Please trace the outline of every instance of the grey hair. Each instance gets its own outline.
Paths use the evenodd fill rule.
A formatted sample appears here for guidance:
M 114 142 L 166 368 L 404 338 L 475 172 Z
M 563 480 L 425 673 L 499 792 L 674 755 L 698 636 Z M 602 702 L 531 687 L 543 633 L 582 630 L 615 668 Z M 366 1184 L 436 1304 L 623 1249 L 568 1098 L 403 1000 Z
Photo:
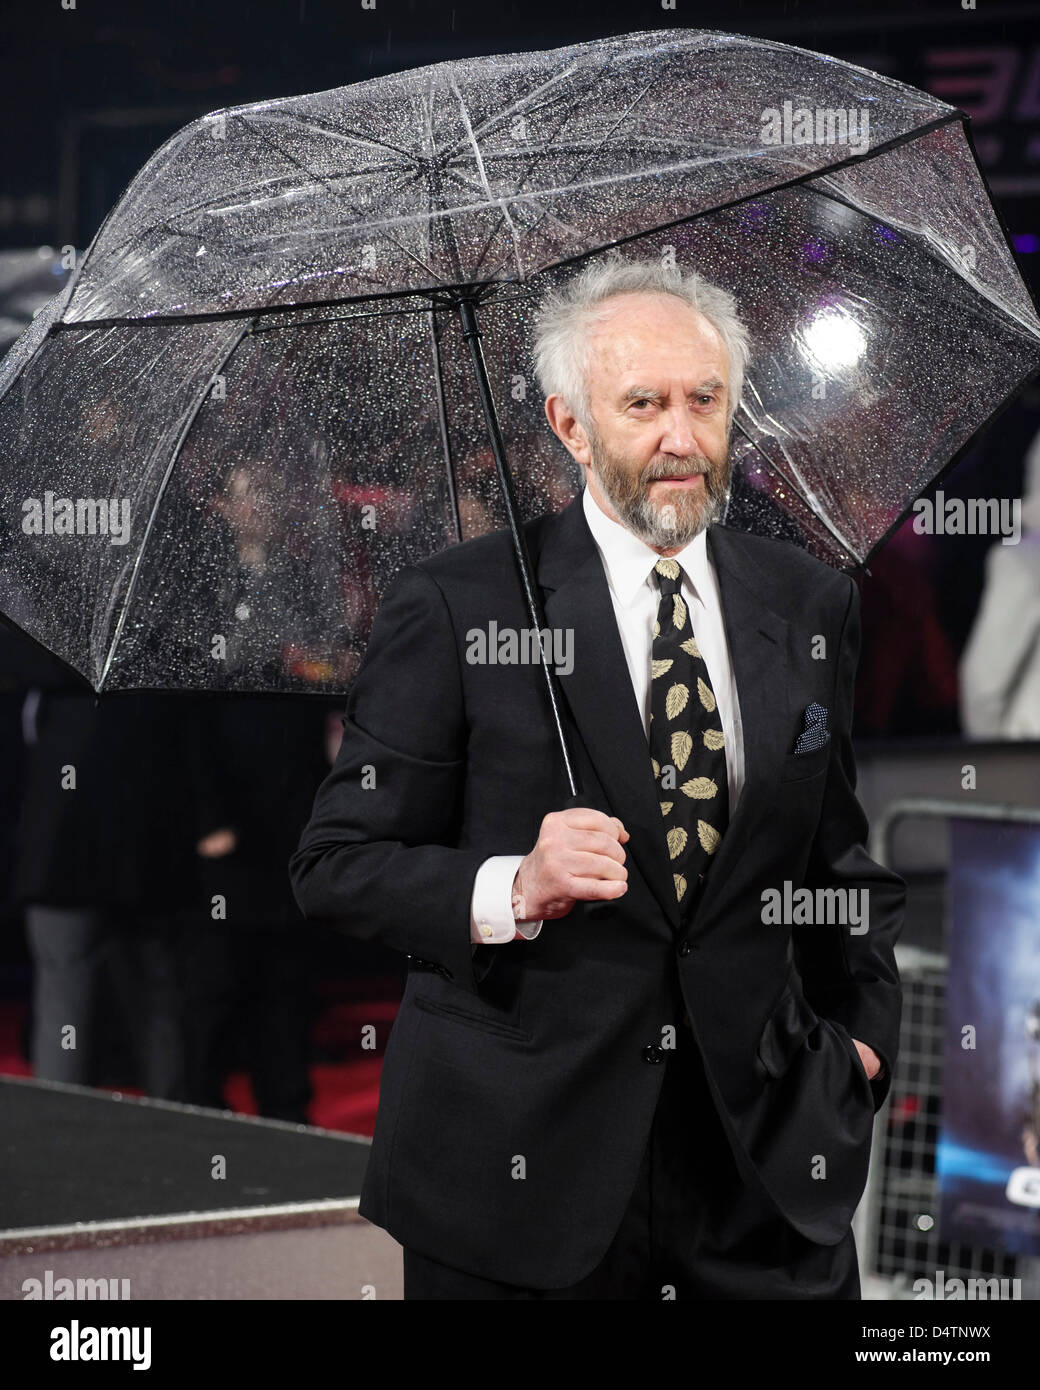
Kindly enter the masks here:
M 540 303 L 535 320 L 533 349 L 537 379 L 545 397 L 558 393 L 590 437 L 594 434 L 589 398 L 590 328 L 604 317 L 601 305 L 614 296 L 632 292 L 673 294 L 703 315 L 720 335 L 729 357 L 730 377 L 726 425 L 728 431 L 739 402 L 750 351 L 749 332 L 738 314 L 736 298 L 728 291 L 706 280 L 696 270 L 684 272 L 660 261 L 623 259 L 618 252 L 589 263 L 563 286 L 550 289 Z

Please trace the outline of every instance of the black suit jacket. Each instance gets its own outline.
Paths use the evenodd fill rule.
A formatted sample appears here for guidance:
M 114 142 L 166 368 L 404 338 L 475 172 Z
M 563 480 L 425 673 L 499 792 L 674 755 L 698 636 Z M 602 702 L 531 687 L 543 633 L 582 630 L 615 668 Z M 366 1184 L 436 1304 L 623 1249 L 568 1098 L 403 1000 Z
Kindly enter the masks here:
M 893 948 L 901 924 L 904 884 L 867 857 L 849 731 L 859 635 L 858 594 L 852 581 L 790 545 L 714 526 L 707 539 L 719 582 L 743 725 L 746 780 L 702 892 L 684 915 L 678 910 L 649 754 L 601 563 L 578 497 L 561 513 L 527 524 L 526 533 L 550 627 L 574 630 L 574 671 L 561 677 L 563 709 L 585 804 L 620 817 L 627 829 L 628 892 L 614 904 L 580 904 L 529 942 L 470 947 L 470 900 L 476 870 L 488 855 L 528 852 L 545 814 L 570 804 L 539 667 L 467 663 L 468 632 L 489 626 L 529 628 L 507 532 L 477 538 L 401 571 L 384 600 L 346 707 L 343 744 L 289 868 L 303 914 L 412 956 L 404 997 L 386 1047 L 376 1129 L 359 1210 L 406 1246 L 478 1276 L 538 1288 L 564 1287 L 585 1277 L 604 1256 L 632 1192 L 667 1063 L 669 1031 L 685 1002 L 718 1111 L 742 1174 L 799 1232 L 824 1245 L 841 1240 L 864 1187 L 874 1113 L 886 1094 L 896 1053 L 901 995 Z M 869 889 L 869 929 L 763 924 L 762 892 L 799 886 Z M 806 705 L 816 701 L 829 710 L 830 743 L 810 754 L 793 753 Z M 851 1038 L 873 1045 L 885 1064 L 880 1080 L 869 1083 Z

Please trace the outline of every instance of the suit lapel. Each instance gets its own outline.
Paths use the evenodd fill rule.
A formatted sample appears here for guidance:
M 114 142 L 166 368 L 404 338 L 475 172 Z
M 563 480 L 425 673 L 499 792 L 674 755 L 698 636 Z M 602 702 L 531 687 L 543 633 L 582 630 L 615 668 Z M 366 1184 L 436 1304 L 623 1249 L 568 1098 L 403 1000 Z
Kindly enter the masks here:
M 744 757 L 744 779 L 741 793 L 715 857 L 699 906 L 703 908 L 720 892 L 733 875 L 745 847 L 757 807 L 771 799 L 771 785 L 775 780 L 789 739 L 787 688 L 787 621 L 774 611 L 763 592 L 762 578 L 742 533 L 714 525 L 708 531 L 708 544 L 718 581 L 724 622 L 735 679 L 741 720 Z

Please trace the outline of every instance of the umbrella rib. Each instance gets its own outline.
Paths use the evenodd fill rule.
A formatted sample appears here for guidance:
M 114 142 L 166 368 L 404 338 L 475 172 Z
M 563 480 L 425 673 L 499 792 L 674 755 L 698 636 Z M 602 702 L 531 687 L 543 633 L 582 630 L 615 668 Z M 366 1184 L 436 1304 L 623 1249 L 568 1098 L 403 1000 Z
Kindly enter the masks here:
M 487 176 L 482 154 L 471 124 L 463 96 L 453 78 L 451 84 L 461 109 L 461 114 L 467 130 L 480 180 L 489 202 L 494 202 L 499 207 L 500 213 L 499 227 L 503 221 L 508 226 L 514 250 L 514 258 L 518 275 L 523 273 L 517 229 L 509 213 L 506 200 L 494 197 Z M 475 269 L 479 267 L 488 247 L 497 233 L 497 229 L 485 241 L 485 248 L 477 262 Z
M 265 132 L 243 120 L 244 125 L 302 172 L 315 184 L 323 188 L 335 201 L 342 201 L 344 195 L 336 193 L 325 179 L 315 174 L 299 161 L 285 151 Z M 158 228 L 178 238 L 194 238 L 196 233 L 182 229 L 172 219 L 168 218 L 149 224 L 119 247 L 121 254 L 140 244 Z M 179 220 L 188 217 L 209 213 L 215 217 L 232 211 L 234 205 L 219 207 L 214 199 L 208 198 L 177 210 L 175 217 Z M 392 167 L 388 165 L 386 169 L 371 168 L 349 172 L 350 177 L 372 177 L 385 173 Z M 348 176 L 347 170 L 332 175 L 328 178 L 340 179 Z M 350 204 L 351 211 L 360 219 L 361 211 L 356 205 Z M 401 173 L 416 173 L 412 157 L 413 168 Z M 432 274 L 429 267 L 423 265 L 423 269 Z M 287 180 L 291 175 L 285 174 L 282 180 Z M 418 264 L 424 264 L 416 257 Z
M 231 203 L 222 200 L 229 196 L 223 192 L 219 197 L 211 197 L 177 209 L 175 216 L 181 218 L 202 213 L 210 213 L 214 216 L 239 211 L 244 207 L 259 206 L 257 200 L 249 198 L 245 202 Z M 337 171 L 324 177 L 314 176 L 301 164 L 300 169 L 310 177 L 313 183 L 323 188 L 335 197 L 339 197 L 328 185 L 328 181 L 368 177 L 381 177 L 393 170 L 399 170 L 404 173 L 412 173 L 412 169 L 401 170 L 401 165 L 388 163 L 383 167 L 371 165 L 361 169 Z M 294 175 L 287 172 L 266 182 L 274 188 L 281 184 L 287 184 L 290 190 L 300 186 L 291 182 Z M 149 224 L 145 231 L 156 225 L 168 227 L 172 225 L 169 219 L 156 224 Z M 279 191 L 265 201 L 269 202 L 276 201 L 285 195 Z M 242 190 L 243 194 L 247 194 L 249 190 Z
M 482 136 L 520 110 L 527 110 L 532 103 L 574 71 L 573 67 L 553 75 L 539 86 L 520 97 L 504 110 L 498 111 L 477 125 L 472 134 Z M 449 160 L 466 145 L 469 135 L 463 135 L 444 151 L 444 159 Z M 599 80 L 607 64 L 600 64 L 595 80 Z M 569 108 L 569 112 L 575 111 L 576 103 Z M 451 83 L 455 88 L 454 78 Z M 589 83 L 593 80 L 590 74 Z
M 378 311 L 368 313 L 333 315 L 326 317 L 298 320 L 292 323 L 273 323 L 266 325 L 262 324 L 250 330 L 253 336 L 270 332 L 284 332 L 307 326 L 322 326 L 333 323 L 351 322 L 382 317 L 396 317 L 407 314 L 424 314 L 430 312 L 430 306 L 425 303 L 412 307 Z
M 961 119 L 959 111 L 937 118 L 909 133 L 894 137 L 880 145 L 867 156 L 852 156 L 828 166 L 826 170 L 808 171 L 771 185 L 767 184 L 749 193 L 730 198 L 722 202 L 628 234 L 553 261 L 552 268 L 559 270 L 617 246 L 640 240 L 653 233 L 660 233 L 721 211 L 758 199 L 776 192 L 806 184 L 820 176 L 851 164 L 865 161 L 921 137 L 942 126 Z M 582 187 L 593 187 L 597 183 L 622 182 L 622 177 L 613 176 L 600 180 L 590 180 Z M 564 191 L 568 186 L 562 185 L 551 190 L 539 190 L 539 197 Z M 671 166 L 669 172 L 675 172 L 684 167 L 692 168 L 696 166 L 692 163 L 685 166 Z M 625 180 L 644 177 L 643 172 L 623 176 Z M 543 216 L 549 215 L 552 209 L 545 209 Z
M 627 108 L 619 114 L 616 120 L 608 130 L 604 131 L 599 141 L 591 147 L 585 162 L 576 172 L 573 178 L 567 184 L 551 189 L 551 196 L 555 196 L 564 191 L 573 188 L 575 180 L 588 164 L 602 148 L 604 144 L 629 117 L 637 105 L 642 102 L 654 85 L 655 80 L 647 83 L 633 99 Z M 494 239 L 494 233 L 487 238 L 483 249 L 473 267 L 475 274 L 480 272 Z M 545 207 L 535 221 L 527 230 L 528 238 L 534 233 L 549 213 L 549 208 Z M 539 197 L 544 197 L 544 192 L 539 190 Z
M 220 360 L 204 382 L 202 389 L 193 403 L 182 425 L 151 509 L 139 549 L 135 559 L 127 589 L 97 687 L 97 693 L 101 692 L 116 652 L 139 576 L 149 537 L 184 442 L 206 399 L 215 376 L 220 374 L 250 330 L 251 324 L 246 321 Z
M 438 421 L 443 449 L 448 489 L 457 542 L 461 543 L 463 539 L 450 437 L 447 424 L 447 414 L 440 344 L 437 333 L 436 314 L 434 307 L 430 306 L 425 311 L 428 316 L 437 388 L 437 399 Z
M 568 68 L 565 72 L 557 74 L 532 92 L 525 93 L 524 97 L 482 123 L 474 130 L 470 124 L 464 101 L 454 81 L 452 85 L 465 115 L 468 135 L 479 162 L 479 169 L 489 200 L 492 196 L 487 181 L 481 152 L 477 143 L 477 133 L 482 136 L 520 109 L 526 111 L 558 81 L 574 70 Z M 477 274 L 484 262 L 497 234 L 497 227 L 486 239 L 483 247 L 472 268 L 473 275 Z M 578 111 L 578 102 L 572 100 L 565 113 L 564 119 L 557 128 L 556 135 L 565 128 L 567 122 Z M 600 65 L 595 76 L 589 73 L 585 85 L 586 94 L 593 82 L 600 79 L 609 64 L 605 63 Z M 447 151 L 446 160 L 454 158 L 464 145 L 464 140 L 460 139 Z M 525 179 L 537 163 L 537 156 L 532 152 Z M 498 199 L 503 221 L 508 218 L 504 204 Z M 597 152 L 611 131 L 606 133 L 594 148 Z M 514 250 L 516 241 L 515 229 L 510 218 L 509 225 L 513 232 Z M 619 122 L 627 117 L 631 108 L 619 117 Z M 645 89 L 636 100 L 642 99 Z M 539 219 L 530 230 L 539 225 Z M 518 262 L 518 270 L 522 275 L 522 270 Z M 450 169 L 453 176 L 458 172 Z M 444 168 L 449 169 L 447 162 Z
M 303 307 L 296 304 L 283 305 L 253 306 L 239 310 L 216 310 L 205 313 L 178 315 L 157 315 L 146 319 L 118 318 L 64 322 L 56 326 L 63 329 L 79 329 L 92 326 L 115 326 L 123 324 L 157 325 L 227 318 L 233 314 L 250 315 L 270 311 L 290 312 L 295 308 Z M 387 230 L 380 228 L 378 234 L 400 250 L 403 256 L 419 267 L 436 284 L 437 278 L 433 269 Z M 165 229 L 172 235 L 184 237 L 190 235 L 166 223 L 156 223 L 134 239 L 139 240 L 158 227 Z M 283 282 L 283 288 L 285 284 L 301 284 L 301 279 Z M 342 299 L 319 301 L 325 303 L 339 303 Z M 372 297 L 380 297 L 380 290 L 374 289 Z M 405 290 L 400 294 L 415 294 L 415 290 Z M 374 232 L 378 229 L 369 227 Z
M 651 82 L 646 84 L 625 110 L 620 114 L 615 122 L 589 150 L 586 160 L 586 164 L 600 152 L 607 139 L 611 137 L 621 124 L 627 120 L 637 105 L 641 102 L 654 84 Z M 489 236 L 473 270 L 478 271 L 482 268 L 491 245 L 491 237 Z M 543 207 L 542 212 L 528 230 L 528 237 L 534 233 L 549 214 L 550 208 Z M 580 175 L 581 168 L 577 171 Z
M 961 275 L 956 266 L 939 254 L 932 240 L 921 232 L 898 221 L 891 222 L 875 213 L 870 212 L 834 190 L 815 186 L 817 181 L 822 182 L 831 178 L 828 172 L 799 186 L 842 206 L 861 217 L 890 228 L 902 236 L 913 239 L 914 249 L 927 258 L 947 271 L 959 276 L 976 292 L 985 298 L 1007 318 L 1026 330 L 1033 338 L 1037 337 L 1037 326 L 1028 322 L 1012 307 L 996 296 L 989 286 L 980 284 Z
M 643 238 L 651 232 L 660 232 L 788 188 L 801 186 L 850 165 L 865 162 L 909 142 L 922 138 L 936 129 L 962 119 L 958 110 L 938 117 L 911 131 L 884 141 L 866 156 L 850 156 L 820 169 L 803 172 L 774 184 L 765 184 L 760 188 L 699 210 L 586 250 L 553 262 L 554 267 L 558 269 L 610 248 Z M 601 184 L 618 183 L 648 176 L 644 169 L 634 173 L 587 180 L 581 187 L 591 188 Z M 686 161 L 670 165 L 667 171 L 651 171 L 675 173 L 693 170 L 702 164 L 724 162 L 721 158 L 708 161 Z M 572 183 L 538 191 L 537 198 L 543 198 L 574 189 Z M 533 231 L 551 210 L 547 207 L 528 231 Z
M 288 123 L 290 122 L 305 129 L 315 130 L 333 139 L 344 139 L 365 145 L 394 152 L 403 158 L 414 161 L 414 153 L 399 147 L 390 142 L 349 129 L 338 129 L 313 117 L 302 120 L 297 117 L 288 117 L 278 123 Z
M 158 226 L 177 236 L 186 236 L 190 234 L 180 230 L 168 218 L 156 223 L 152 223 L 122 245 L 120 249 L 124 251 L 142 240 Z M 213 210 L 215 206 L 215 199 L 208 198 L 177 210 L 176 216 L 179 218 Z M 393 166 L 388 164 L 384 170 L 377 166 L 362 170 L 349 171 L 353 178 L 360 175 L 373 176 L 384 173 Z M 331 193 L 332 191 L 320 177 L 314 175 L 298 161 L 292 161 L 317 183 Z M 279 146 L 264 133 L 243 121 L 249 129 L 260 135 L 280 153 L 284 153 Z M 348 171 L 343 171 L 328 177 L 338 179 L 346 176 Z M 406 152 L 400 151 L 404 158 L 410 159 L 414 166 L 415 159 Z M 285 174 L 282 179 L 289 179 L 289 175 Z M 382 142 L 373 141 L 374 145 Z M 392 150 L 396 147 L 386 146 Z
M 264 130 L 243 120 L 243 124 L 254 133 L 272 149 L 321 187 L 336 201 L 340 201 L 342 195 L 336 193 L 329 184 L 326 178 L 311 170 L 290 152 L 286 150 Z M 356 215 L 360 216 L 360 211 L 356 206 L 351 209 Z
M 55 322 L 48 332 L 83 332 L 90 329 L 114 327 L 164 327 L 203 322 L 223 322 L 239 318 L 265 319 L 270 316 L 295 314 L 353 303 L 384 302 L 432 295 L 442 291 L 443 285 L 434 278 L 428 286 L 337 297 L 303 303 L 274 304 L 233 309 L 212 310 L 181 314 L 157 314 L 143 318 L 120 316 L 110 318 Z
M 267 325 L 261 324 L 250 329 L 252 336 L 270 332 L 285 332 L 299 328 L 311 326 L 323 326 L 334 323 L 352 323 L 359 320 L 383 317 L 395 317 L 407 314 L 426 314 L 430 312 L 431 305 L 425 303 L 411 307 L 360 314 L 345 314 L 298 320 L 288 324 L 275 322 Z M 531 303 L 531 293 L 507 294 L 502 292 L 486 295 L 486 302 L 495 304 L 519 302 Z M 436 296 L 437 289 L 424 292 Z M 337 303 L 343 301 L 331 301 Z
M 786 485 L 799 492 L 803 501 L 837 541 L 855 560 L 858 565 L 862 565 L 863 560 L 858 550 L 833 523 L 818 503 L 815 492 L 807 483 L 797 465 L 785 451 L 784 458 L 792 473 L 792 478 L 785 477 L 784 473 L 766 453 L 739 420 L 735 420 L 736 427 L 754 449 L 764 460 L 769 468 L 780 477 Z M 782 450 L 783 447 L 778 435 L 773 435 Z

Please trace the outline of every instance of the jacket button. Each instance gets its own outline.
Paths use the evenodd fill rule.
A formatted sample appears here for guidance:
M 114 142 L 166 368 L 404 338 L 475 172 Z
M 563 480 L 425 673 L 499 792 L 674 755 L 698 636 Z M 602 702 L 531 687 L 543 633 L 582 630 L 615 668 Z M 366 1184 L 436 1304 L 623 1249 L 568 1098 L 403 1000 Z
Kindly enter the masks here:
M 665 1060 L 665 1054 L 663 1049 L 657 1044 L 648 1044 L 643 1050 L 643 1057 L 646 1062 L 652 1064 L 659 1064 Z
M 684 939 L 679 946 L 679 955 L 683 957 L 687 956 L 692 952 L 693 947 L 689 941 Z

